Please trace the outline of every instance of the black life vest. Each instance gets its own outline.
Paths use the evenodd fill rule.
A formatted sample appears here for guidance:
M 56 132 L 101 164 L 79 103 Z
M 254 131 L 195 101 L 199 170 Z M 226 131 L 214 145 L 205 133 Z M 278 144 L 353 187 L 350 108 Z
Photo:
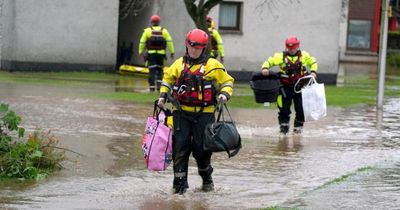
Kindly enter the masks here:
M 162 26 L 160 30 L 156 30 L 151 27 L 151 31 L 152 30 L 150 38 L 147 40 L 146 45 L 147 49 L 150 50 L 162 50 L 166 48 L 166 41 L 164 37 L 163 38 L 162 30 L 163 30 Z
M 298 57 L 296 61 L 292 62 L 289 58 L 288 60 L 288 52 L 286 51 L 283 52 L 283 62 L 285 63 L 285 67 L 282 69 L 284 70 L 280 75 L 280 82 L 284 85 L 294 85 L 297 81 L 299 79 L 304 76 L 304 73 L 302 63 L 302 55 L 300 50 L 294 55 Z
M 178 100 L 180 104 L 190 106 L 195 106 L 206 107 L 212 105 L 214 105 L 216 101 L 215 97 L 216 91 L 212 82 L 204 79 L 204 69 L 205 63 L 202 64 L 199 69 L 193 72 L 187 66 L 185 62 L 183 63 L 181 74 L 177 79 L 173 88 L 173 96 Z

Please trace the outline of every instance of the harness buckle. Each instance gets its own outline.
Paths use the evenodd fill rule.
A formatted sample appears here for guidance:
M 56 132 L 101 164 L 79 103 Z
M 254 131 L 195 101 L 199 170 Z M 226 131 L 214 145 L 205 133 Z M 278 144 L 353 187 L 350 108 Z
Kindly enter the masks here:
M 179 88 L 177 92 L 179 96 L 180 95 L 181 95 L 185 93 L 186 91 L 187 86 L 183 84 L 179 87 Z

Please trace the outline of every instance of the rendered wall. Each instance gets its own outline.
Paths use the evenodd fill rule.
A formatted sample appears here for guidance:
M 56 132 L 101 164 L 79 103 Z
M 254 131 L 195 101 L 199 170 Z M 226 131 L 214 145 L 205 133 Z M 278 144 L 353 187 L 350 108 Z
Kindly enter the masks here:
M 331 76 L 330 80 L 335 80 L 335 76 L 338 72 L 339 52 L 340 23 L 342 2 L 337 0 L 304 0 L 300 1 L 282 0 L 274 0 L 272 1 L 238 1 L 243 3 L 242 24 L 242 31 L 238 33 L 232 33 L 220 31 L 225 45 L 225 66 L 229 71 L 238 73 L 245 72 L 249 76 L 249 72 L 260 71 L 262 63 L 270 56 L 277 52 L 283 51 L 286 37 L 293 34 L 299 37 L 301 41 L 301 49 L 306 50 L 318 59 L 319 67 L 319 73 L 323 74 L 327 74 Z M 136 17 L 121 24 L 120 31 L 124 31 L 129 21 L 133 28 L 129 38 L 134 42 L 135 48 L 134 63 L 143 63 L 141 58 L 137 57 L 137 46 L 139 42 L 140 35 L 144 27 L 148 26 L 148 18 L 153 14 L 159 14 L 162 19 L 161 24 L 167 28 L 171 34 L 174 40 L 177 55 L 182 55 L 185 51 L 184 42 L 185 34 L 194 27 L 193 21 L 188 15 L 183 1 L 154 0 L 152 7 L 145 12 L 140 14 Z M 215 20 L 218 28 L 218 23 L 219 5 L 211 10 L 210 14 Z M 124 35 L 122 39 L 126 39 L 127 35 Z
M 64 70 L 56 68 L 80 68 L 75 70 L 93 69 L 100 70 L 109 70 L 113 69 L 116 62 L 117 50 L 119 1 L 114 0 L 16 0 L 4 1 L 2 19 L 3 28 L 2 33 L 4 36 L 2 50 L 2 58 L 3 68 L 22 70 L 26 69 L 43 70 Z
M 341 1 L 335 0 L 307 0 L 297 1 L 283 0 L 279 1 L 243 1 L 243 6 L 242 33 L 238 34 L 234 34 L 222 33 L 225 45 L 226 57 L 226 67 L 229 69 L 243 71 L 259 71 L 263 62 L 275 52 L 281 52 L 285 48 L 284 43 L 286 38 L 292 34 L 297 36 L 301 42 L 300 48 L 307 51 L 318 59 L 319 67 L 319 72 L 323 73 L 336 74 L 338 70 L 339 48 L 339 34 L 340 30 L 339 25 L 341 13 Z M 217 16 L 218 12 L 218 8 L 214 8 L 211 13 Z

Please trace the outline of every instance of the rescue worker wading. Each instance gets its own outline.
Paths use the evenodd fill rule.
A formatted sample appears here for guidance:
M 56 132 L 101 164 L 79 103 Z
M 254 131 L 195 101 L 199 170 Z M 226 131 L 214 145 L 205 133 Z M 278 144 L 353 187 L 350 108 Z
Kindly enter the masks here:
M 291 114 L 290 108 L 293 100 L 296 114 L 293 133 L 301 133 L 304 122 L 304 116 L 302 104 L 302 98 L 301 93 L 295 93 L 294 86 L 298 79 L 299 79 L 307 74 L 311 74 L 315 79 L 318 66 L 316 59 L 307 52 L 299 49 L 300 43 L 299 39 L 295 36 L 291 36 L 285 40 L 286 51 L 280 53 L 276 53 L 273 57 L 269 57 L 262 65 L 262 74 L 265 76 L 269 75 L 269 69 L 273 66 L 280 66 L 280 71 L 279 75 L 281 86 L 280 91 L 280 95 L 278 96 L 277 103 L 279 110 L 278 118 L 280 126 L 280 132 L 284 134 L 288 133 L 289 129 L 290 114 Z
M 205 126 L 209 123 L 215 121 L 214 112 L 217 101 L 225 102 L 232 96 L 234 79 L 229 75 L 222 64 L 215 59 L 209 57 L 204 53 L 208 41 L 208 37 L 207 33 L 199 29 L 193 29 L 186 36 L 186 54 L 174 62 L 165 73 L 160 91 L 161 95 L 158 101 L 158 106 L 163 107 L 167 97 L 167 93 L 172 93 L 174 106 L 173 117 L 174 130 L 173 135 L 173 168 L 174 172 L 173 187 L 174 193 L 184 194 L 188 187 L 188 167 L 189 157 L 192 152 L 198 166 L 198 172 L 202 179 L 202 191 L 213 191 L 214 187 L 212 176 L 213 168 L 211 165 L 211 159 L 212 153 L 203 151 L 203 142 Z
M 221 63 L 225 62 L 224 61 L 224 48 L 223 41 L 220 34 L 219 33 L 214 26 L 215 24 L 211 17 L 209 16 L 207 16 L 208 31 L 209 31 L 211 42 L 211 50 L 210 55 L 211 57 L 217 59 L 219 55 Z
M 171 59 L 174 59 L 174 48 L 173 44 L 172 39 L 167 29 L 160 26 L 160 18 L 157 14 L 150 17 L 151 27 L 146 28 L 143 33 L 140 40 L 139 47 L 139 55 L 144 55 L 145 63 L 147 60 L 147 66 L 149 70 L 148 80 L 150 91 L 155 91 L 156 85 L 157 81 L 157 90 L 159 90 L 162 77 L 163 73 L 164 61 L 166 58 L 166 48 L 168 47 L 170 53 Z M 144 54 L 145 47 L 147 49 L 147 53 Z

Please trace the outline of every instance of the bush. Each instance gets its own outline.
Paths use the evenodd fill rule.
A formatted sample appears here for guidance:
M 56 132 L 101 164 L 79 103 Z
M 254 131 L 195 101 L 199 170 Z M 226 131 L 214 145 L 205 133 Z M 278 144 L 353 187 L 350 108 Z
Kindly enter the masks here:
M 65 158 L 64 149 L 57 147 L 58 141 L 51 133 L 37 130 L 32 134 L 28 135 L 27 141 L 23 140 L 25 129 L 19 126 L 22 120 L 15 112 L 9 110 L 7 104 L 1 104 L 0 107 L 0 178 L 36 179 L 36 180 L 45 178 L 47 175 L 55 170 L 62 168 L 61 163 Z
M 400 49 L 400 32 L 396 31 L 397 32 L 390 32 L 388 33 L 387 46 L 390 49 Z

